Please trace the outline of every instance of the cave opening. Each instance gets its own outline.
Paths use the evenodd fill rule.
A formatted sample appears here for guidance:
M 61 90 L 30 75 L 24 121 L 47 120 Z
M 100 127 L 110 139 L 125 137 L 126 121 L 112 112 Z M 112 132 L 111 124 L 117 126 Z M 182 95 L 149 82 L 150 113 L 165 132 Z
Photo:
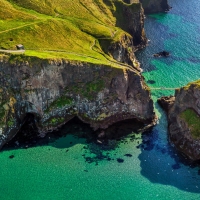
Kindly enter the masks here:
M 35 116 L 32 114 L 28 113 L 25 118 L 22 126 L 18 132 L 9 142 L 4 145 L 3 150 L 15 149 L 19 148 L 23 148 L 28 149 L 26 148 L 32 147 L 46 145 L 53 142 L 62 137 L 64 137 L 68 134 L 71 134 L 78 137 L 83 138 L 87 138 L 88 141 L 92 140 L 92 136 L 94 132 L 92 128 L 87 124 L 82 122 L 78 117 L 75 117 L 69 121 L 64 125 L 57 130 L 58 131 L 47 132 L 47 134 L 43 137 L 41 137 L 35 122 Z
M 34 114 L 30 113 L 27 113 L 23 121 L 23 124 L 19 131 L 17 133 L 9 142 L 4 145 L 3 150 L 11 149 L 16 148 L 25 148 L 29 146 L 31 146 L 37 143 L 39 133 L 37 127 L 35 123 L 35 118 Z
M 144 124 L 144 123 L 139 121 L 135 119 L 129 119 L 125 120 L 122 121 L 118 122 L 117 122 L 110 126 L 105 130 L 105 134 L 107 139 L 119 139 L 132 133 L 137 133 L 138 131 L 143 129 L 145 125 Z
M 58 138 L 65 137 L 69 134 L 76 136 L 74 137 L 85 138 L 88 144 L 92 142 L 103 144 L 108 144 L 108 140 L 119 140 L 123 137 L 134 132 L 138 133 L 136 132 L 144 127 L 144 123 L 140 122 L 135 119 L 131 119 L 118 122 L 110 126 L 106 130 L 100 129 L 94 131 L 90 126 L 90 125 L 83 122 L 77 117 L 75 117 L 61 127 L 60 127 L 58 131 L 48 132 L 45 137 L 42 138 L 39 133 L 37 127 L 35 123 L 35 117 L 32 113 L 28 113 L 25 118 L 22 126 L 18 133 L 4 146 L 3 150 L 15 149 L 20 148 L 24 148 L 26 149 L 30 147 L 40 146 L 55 142 Z M 102 131 L 105 133 L 101 136 Z

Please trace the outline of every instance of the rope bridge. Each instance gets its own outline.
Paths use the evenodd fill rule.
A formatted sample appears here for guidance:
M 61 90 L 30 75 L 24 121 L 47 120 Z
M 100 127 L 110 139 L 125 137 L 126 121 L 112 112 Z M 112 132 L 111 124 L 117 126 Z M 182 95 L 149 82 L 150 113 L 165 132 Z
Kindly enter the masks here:
M 164 87 L 152 88 L 150 87 L 151 90 L 175 90 L 180 88 L 168 88 Z

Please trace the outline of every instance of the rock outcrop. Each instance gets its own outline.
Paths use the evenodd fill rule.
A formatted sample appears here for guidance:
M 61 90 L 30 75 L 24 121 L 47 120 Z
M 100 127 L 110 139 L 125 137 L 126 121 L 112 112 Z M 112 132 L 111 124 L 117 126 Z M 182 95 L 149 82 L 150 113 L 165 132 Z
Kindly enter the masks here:
M 159 52 L 155 54 L 152 55 L 155 57 L 167 57 L 171 54 L 170 53 L 166 51 L 161 51 L 163 52 Z
M 169 11 L 170 7 L 168 4 L 168 1 L 166 0 L 140 0 L 140 2 L 141 2 L 145 12 L 145 14 L 149 14 L 153 13 L 164 12 Z
M 0 147 L 13 138 L 22 125 L 27 114 L 33 114 L 35 117 L 35 121 L 41 136 L 48 132 L 55 129 L 76 116 L 84 122 L 89 124 L 95 130 L 100 129 L 105 129 L 112 124 L 127 119 L 134 119 L 146 124 L 151 123 L 154 119 L 153 103 L 151 99 L 149 90 L 137 69 L 124 67 L 122 68 L 84 63 L 71 62 L 64 60 L 42 60 L 35 58 L 24 57 L 22 62 L 15 60 L 11 61 L 1 60 L 0 67 L 1 108 L 0 112 L 1 116 L 0 131 Z
M 166 96 L 162 97 L 157 100 L 158 104 L 162 107 L 165 112 L 168 113 L 170 109 L 173 105 L 175 100 L 175 97 L 173 96 Z
M 123 17 L 123 19 L 122 19 L 115 17 L 118 19 L 116 23 L 116 25 L 120 27 L 131 35 L 133 39 L 133 43 L 136 48 L 137 49 L 145 46 L 147 42 L 147 40 L 144 29 L 144 10 L 142 6 L 139 2 L 138 0 L 138 3 L 135 3 L 135 1 L 131 1 L 129 0 L 124 2 L 128 3 L 133 5 L 129 6 L 124 5 L 126 4 L 121 4 L 119 1 L 118 3 L 120 7 L 121 10 L 115 10 L 117 11 L 113 14 L 115 15 L 119 15 L 119 12 L 121 12 L 121 17 Z M 116 5 L 117 3 L 117 2 L 115 3 Z
M 171 142 L 183 153 L 192 160 L 196 161 L 200 160 L 200 80 L 195 82 L 191 83 L 186 86 L 176 90 L 174 104 L 172 100 L 172 106 L 171 104 L 168 112 L 169 132 L 169 137 Z

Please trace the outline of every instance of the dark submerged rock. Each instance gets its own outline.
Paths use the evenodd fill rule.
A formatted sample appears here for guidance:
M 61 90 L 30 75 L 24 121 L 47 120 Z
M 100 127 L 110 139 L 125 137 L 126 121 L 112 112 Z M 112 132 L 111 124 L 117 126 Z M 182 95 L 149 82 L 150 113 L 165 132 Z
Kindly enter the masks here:
M 177 163 L 173 165 L 172 164 L 172 168 L 175 170 L 180 169 L 182 167 Z
M 124 156 L 128 157 L 132 157 L 132 154 L 125 154 Z
M 117 159 L 118 164 L 119 163 L 123 163 L 124 161 L 124 159 L 118 158 Z
M 14 158 L 14 155 L 10 155 L 9 158 L 12 159 Z
M 147 83 L 152 84 L 156 83 L 156 81 L 152 80 L 148 80 Z
M 162 52 L 157 53 L 152 56 L 156 57 L 167 57 L 171 54 L 170 53 L 166 51 L 162 51 Z

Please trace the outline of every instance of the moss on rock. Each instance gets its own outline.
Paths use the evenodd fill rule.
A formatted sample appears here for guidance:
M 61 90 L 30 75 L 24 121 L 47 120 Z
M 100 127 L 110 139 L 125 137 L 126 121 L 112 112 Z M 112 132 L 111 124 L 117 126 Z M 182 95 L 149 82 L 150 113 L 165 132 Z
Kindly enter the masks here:
M 199 139 L 200 137 L 200 116 L 192 109 L 187 109 L 180 114 L 181 119 L 183 119 L 187 124 L 189 128 L 191 134 L 194 139 Z

